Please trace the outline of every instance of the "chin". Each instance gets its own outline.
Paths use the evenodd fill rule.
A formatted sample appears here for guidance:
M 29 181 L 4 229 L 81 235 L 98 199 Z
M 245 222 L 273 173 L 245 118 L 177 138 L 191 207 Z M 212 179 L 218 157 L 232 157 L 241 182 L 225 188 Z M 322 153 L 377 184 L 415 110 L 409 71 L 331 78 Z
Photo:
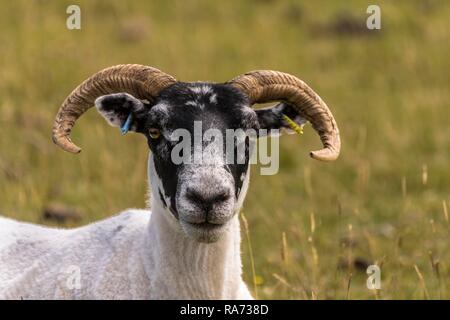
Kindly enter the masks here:
M 183 230 L 188 237 L 199 242 L 206 243 L 213 243 L 219 240 L 227 230 L 228 222 L 224 224 L 214 224 L 206 222 L 197 224 L 186 222 L 181 220 L 180 222 Z

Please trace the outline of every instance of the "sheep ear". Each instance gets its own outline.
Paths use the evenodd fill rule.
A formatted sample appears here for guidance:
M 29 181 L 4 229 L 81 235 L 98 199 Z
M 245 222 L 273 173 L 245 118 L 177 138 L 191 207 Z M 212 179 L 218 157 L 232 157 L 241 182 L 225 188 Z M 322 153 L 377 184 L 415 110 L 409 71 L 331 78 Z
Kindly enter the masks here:
M 273 135 L 270 130 L 277 129 L 280 134 L 286 133 L 287 134 L 299 133 L 302 127 L 307 121 L 306 119 L 302 118 L 294 108 L 288 104 L 282 102 L 273 106 L 265 108 L 257 109 L 255 111 L 257 115 L 259 124 L 261 129 L 267 129 L 268 135 Z
M 140 100 L 127 93 L 117 93 L 101 96 L 95 100 L 95 105 L 98 111 L 106 120 L 111 126 L 120 127 L 123 133 L 130 131 L 138 132 L 143 126 L 145 122 L 147 111 L 149 110 L 147 105 Z

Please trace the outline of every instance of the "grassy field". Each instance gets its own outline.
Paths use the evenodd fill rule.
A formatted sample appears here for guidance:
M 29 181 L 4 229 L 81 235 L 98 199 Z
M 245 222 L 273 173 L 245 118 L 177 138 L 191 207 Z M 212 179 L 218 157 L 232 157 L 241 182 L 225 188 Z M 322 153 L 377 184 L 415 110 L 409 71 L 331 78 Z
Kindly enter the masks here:
M 78 83 L 101 68 L 120 63 L 138 63 L 152 65 L 185 81 L 204 80 L 225 81 L 243 72 L 255 69 L 271 69 L 289 72 L 303 79 L 322 96 L 332 110 L 340 126 L 343 148 L 340 160 L 327 165 L 308 158 L 308 151 L 319 147 L 320 141 L 311 128 L 307 127 L 303 136 L 282 137 L 280 173 L 273 176 L 260 176 L 255 166 L 244 212 L 252 245 L 256 277 L 252 273 L 247 239 L 243 230 L 243 256 L 246 279 L 256 296 L 266 299 L 397 299 L 450 298 L 450 145 L 450 58 L 450 3 L 446 1 L 378 1 L 382 14 L 382 30 L 369 32 L 365 27 L 366 9 L 372 1 L 220 1 L 39 1 L 31 1 L 0 1 L 0 211 L 3 215 L 27 221 L 45 223 L 41 211 L 51 203 L 60 203 L 78 209 L 83 215 L 82 221 L 66 224 L 73 226 L 101 219 L 128 207 L 145 207 L 147 147 L 143 137 L 133 135 L 121 136 L 118 130 L 111 129 L 93 109 L 77 125 L 72 138 L 85 149 L 78 157 L 62 152 L 51 143 L 50 134 L 53 118 L 62 101 Z M 381 266 L 382 290 L 374 291 L 366 289 L 366 266 L 376 263 Z M 66 27 L 66 6 L 75 3 L 81 6 L 82 29 L 70 31 Z

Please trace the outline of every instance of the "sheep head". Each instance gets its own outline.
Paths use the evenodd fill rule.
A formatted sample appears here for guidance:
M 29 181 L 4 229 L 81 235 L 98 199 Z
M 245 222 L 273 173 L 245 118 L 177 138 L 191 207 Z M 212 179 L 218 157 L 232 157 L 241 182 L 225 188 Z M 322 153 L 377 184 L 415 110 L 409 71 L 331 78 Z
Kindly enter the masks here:
M 154 68 L 140 65 L 119 65 L 98 72 L 78 86 L 66 99 L 59 110 L 53 128 L 53 141 L 67 152 L 78 153 L 81 149 L 70 140 L 70 133 L 76 120 L 94 104 L 105 119 L 112 125 L 143 134 L 152 153 L 149 159 L 149 172 L 152 182 L 153 201 L 158 201 L 171 219 L 176 220 L 187 235 L 199 241 L 208 242 L 216 241 L 227 228 L 230 220 L 240 208 L 247 189 L 250 151 L 248 138 L 233 140 L 233 150 L 243 145 L 244 154 L 241 161 L 229 162 L 227 156 L 215 146 L 224 145 L 227 130 L 290 129 L 283 115 L 300 124 L 308 119 L 319 135 L 325 148 L 310 153 L 317 160 L 332 161 L 338 157 L 340 149 L 339 131 L 333 116 L 327 106 L 317 94 L 302 81 L 291 75 L 274 71 L 255 71 L 240 76 L 226 83 L 178 82 L 173 77 Z M 174 151 L 180 142 L 179 130 L 189 134 L 181 139 L 189 144 L 189 148 L 182 151 L 183 157 L 192 153 L 194 161 L 175 162 L 173 157 Z M 198 131 L 202 134 L 211 129 L 219 135 L 200 141 L 200 161 L 195 161 L 197 149 L 195 141 L 199 122 L 202 126 Z M 262 109 L 252 109 L 253 104 L 281 100 L 277 105 Z

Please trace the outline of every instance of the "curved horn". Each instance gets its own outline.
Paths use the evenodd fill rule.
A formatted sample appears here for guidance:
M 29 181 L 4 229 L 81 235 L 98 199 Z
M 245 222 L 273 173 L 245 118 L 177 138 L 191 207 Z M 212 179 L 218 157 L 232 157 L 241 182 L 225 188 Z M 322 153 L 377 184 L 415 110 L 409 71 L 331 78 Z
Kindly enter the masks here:
M 311 157 L 318 160 L 327 161 L 333 161 L 339 156 L 340 148 L 340 142 L 339 131 L 335 120 L 331 112 L 327 106 L 317 94 L 303 81 L 292 75 L 276 71 L 264 70 L 258 70 L 241 75 L 228 82 L 230 84 L 245 92 L 252 103 L 261 103 L 279 100 L 285 101 L 292 105 L 300 115 L 309 121 L 318 133 L 323 144 L 324 148 L 320 150 L 310 152 Z
M 134 96 L 139 99 L 145 99 L 152 101 L 162 89 L 176 82 L 175 78 L 156 69 L 148 66 L 133 64 L 128 64 L 124 65 L 118 65 L 104 69 L 91 76 L 76 88 L 64 101 L 59 110 L 54 121 L 52 138 L 54 143 L 66 151 L 73 153 L 78 153 L 82 150 L 72 142 L 70 138 L 70 134 L 76 120 L 85 112 L 93 106 L 96 98 L 103 95 L 120 92 L 126 92 Z

